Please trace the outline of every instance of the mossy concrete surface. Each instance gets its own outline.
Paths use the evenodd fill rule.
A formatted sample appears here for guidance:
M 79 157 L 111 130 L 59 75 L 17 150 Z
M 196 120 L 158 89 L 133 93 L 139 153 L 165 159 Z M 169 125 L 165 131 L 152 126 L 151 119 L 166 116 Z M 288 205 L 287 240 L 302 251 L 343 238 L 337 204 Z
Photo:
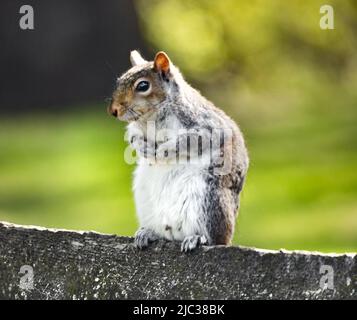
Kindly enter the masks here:
M 7 299 L 353 299 L 357 297 L 357 271 L 356 256 L 352 254 L 324 254 L 309 252 L 270 251 L 251 248 L 217 246 L 211 247 L 205 246 L 189 254 L 181 253 L 179 243 L 159 241 L 146 250 L 140 251 L 134 247 L 132 238 L 100 234 L 92 232 L 80 232 L 50 229 L 28 226 L 20 226 L 2 222 L 0 226 L 0 299 Z

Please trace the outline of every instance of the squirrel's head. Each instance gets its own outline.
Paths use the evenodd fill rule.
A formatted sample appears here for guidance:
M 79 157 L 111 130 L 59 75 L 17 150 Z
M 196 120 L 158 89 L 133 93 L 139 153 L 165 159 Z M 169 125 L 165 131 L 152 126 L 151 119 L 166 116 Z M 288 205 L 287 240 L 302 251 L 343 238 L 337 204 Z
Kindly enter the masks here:
M 132 66 L 130 69 L 117 79 L 117 85 L 112 98 L 111 104 L 108 109 L 109 113 L 123 121 L 129 122 L 139 120 L 142 116 L 146 116 L 155 112 L 165 100 L 167 100 L 176 84 L 174 75 L 177 71 L 166 54 L 162 51 L 157 53 L 154 60 L 149 62 L 142 58 L 138 51 L 132 51 L 130 55 L 130 59 Z

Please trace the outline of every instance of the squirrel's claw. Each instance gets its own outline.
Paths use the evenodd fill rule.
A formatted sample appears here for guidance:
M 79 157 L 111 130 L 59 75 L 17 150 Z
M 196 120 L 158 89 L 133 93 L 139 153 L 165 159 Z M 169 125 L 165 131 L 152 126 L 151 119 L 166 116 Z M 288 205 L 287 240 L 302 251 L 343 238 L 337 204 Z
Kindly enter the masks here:
M 153 231 L 149 229 L 144 228 L 140 228 L 135 234 L 134 244 L 137 248 L 142 249 L 143 249 L 149 246 L 150 243 L 155 241 L 159 239 L 159 236 Z
M 207 240 L 205 236 L 193 235 L 194 236 L 189 236 L 185 237 L 181 244 L 181 251 L 184 252 L 188 252 L 193 250 L 199 247 L 199 246 L 207 243 Z

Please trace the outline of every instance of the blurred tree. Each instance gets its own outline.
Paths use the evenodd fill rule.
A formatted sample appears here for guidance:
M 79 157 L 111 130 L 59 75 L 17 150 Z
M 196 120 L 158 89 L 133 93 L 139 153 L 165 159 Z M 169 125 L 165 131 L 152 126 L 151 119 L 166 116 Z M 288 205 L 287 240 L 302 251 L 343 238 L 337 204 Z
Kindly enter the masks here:
M 22 30 L 19 25 L 19 21 L 22 16 L 18 11 L 25 2 L 17 0 L 6 0 L 1 2 L 0 21 L 0 68 L 1 72 L 0 101 L 0 111 L 16 112 L 37 109 L 54 109 L 61 110 L 70 105 L 77 104 L 103 102 L 106 97 L 110 95 L 117 75 L 129 67 L 128 53 L 133 48 L 146 49 L 137 25 L 137 18 L 133 3 L 129 0 L 112 0 L 106 1 L 104 6 L 101 1 L 65 0 L 60 2 L 52 0 L 40 1 L 30 0 L 25 3 L 32 6 L 34 10 L 34 30 Z
M 243 1 L 232 0 L 218 1 L 207 0 L 191 1 L 167 0 L 163 1 L 138 1 L 139 12 L 147 38 L 155 47 L 167 50 L 178 64 L 189 74 L 190 78 L 202 81 L 210 81 L 223 71 L 241 75 L 248 80 L 268 79 L 273 76 L 277 65 L 290 64 L 300 71 L 302 66 L 311 67 L 311 62 L 316 68 L 327 69 L 338 76 L 356 60 L 357 42 L 356 32 L 357 24 L 357 11 L 353 1 L 329 1 L 329 4 L 336 7 L 335 22 L 336 29 L 331 32 L 319 29 L 320 16 L 319 9 L 325 2 L 317 0 L 305 2 L 296 0 L 288 2 L 281 0 L 267 2 L 263 0 Z

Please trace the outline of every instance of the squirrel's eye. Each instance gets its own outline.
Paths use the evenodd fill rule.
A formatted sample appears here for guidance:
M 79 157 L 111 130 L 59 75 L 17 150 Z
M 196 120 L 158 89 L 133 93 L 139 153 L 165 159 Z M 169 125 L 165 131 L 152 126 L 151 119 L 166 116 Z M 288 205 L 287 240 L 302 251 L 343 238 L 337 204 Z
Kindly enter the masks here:
M 150 87 L 150 83 L 148 81 L 144 80 L 143 80 L 139 82 L 136 86 L 135 90 L 139 92 L 146 92 Z

